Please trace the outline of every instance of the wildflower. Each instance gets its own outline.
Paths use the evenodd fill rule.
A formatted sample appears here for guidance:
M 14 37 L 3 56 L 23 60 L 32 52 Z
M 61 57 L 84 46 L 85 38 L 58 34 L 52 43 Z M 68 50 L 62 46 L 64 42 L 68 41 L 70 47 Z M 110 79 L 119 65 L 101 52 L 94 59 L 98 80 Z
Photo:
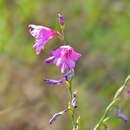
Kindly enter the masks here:
M 77 99 L 76 101 L 77 95 L 77 93 L 75 91 L 73 94 L 72 104 L 73 108 L 77 108 L 77 103 L 76 105 Z
M 81 55 L 80 53 L 75 52 L 73 48 L 71 46 L 67 45 L 66 46 L 62 46 L 54 51 L 51 51 L 51 54 L 54 56 L 52 56 L 50 61 L 49 59 L 51 58 L 46 59 L 45 62 L 48 63 L 53 62 L 54 64 L 54 65 L 62 67 L 61 68 L 61 73 L 64 73 L 67 69 L 68 67 L 71 71 L 72 70 L 75 68 L 75 63 Z
M 118 113 L 118 117 L 122 119 L 122 121 L 123 119 L 126 124 L 128 121 L 127 117 L 123 114 L 121 112 L 119 106 L 116 106 L 116 109 Z
M 43 79 L 46 83 L 54 85 L 58 85 L 64 82 L 69 80 L 72 75 L 72 71 L 68 71 L 70 72 L 67 72 L 63 78 L 59 80 L 51 80 L 43 78 Z
M 52 124 L 58 117 L 62 115 L 66 112 L 68 112 L 69 108 L 66 108 L 66 109 L 58 113 L 54 114 L 54 115 L 51 119 L 49 123 Z
M 33 48 L 36 48 L 36 53 L 37 55 L 40 54 L 41 49 L 44 49 L 44 46 L 47 42 L 49 40 L 55 36 L 59 34 L 59 33 L 49 28 L 42 26 L 31 24 L 30 24 L 27 26 L 31 29 L 29 30 L 30 34 L 36 39 L 35 45 L 34 43 Z
M 61 26 L 64 26 L 64 20 L 63 16 L 59 13 L 58 12 L 59 21 Z
M 126 91 L 129 96 L 130 94 L 130 89 L 127 88 Z

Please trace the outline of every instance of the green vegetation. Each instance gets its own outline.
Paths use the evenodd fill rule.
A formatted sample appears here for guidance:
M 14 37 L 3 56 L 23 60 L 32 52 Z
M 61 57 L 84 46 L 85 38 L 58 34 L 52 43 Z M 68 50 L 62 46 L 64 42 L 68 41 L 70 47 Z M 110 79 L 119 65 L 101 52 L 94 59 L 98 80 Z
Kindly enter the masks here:
M 59 27 L 57 14 L 60 10 L 63 14 L 65 19 L 65 40 L 79 52 L 83 55 L 78 62 L 76 68 L 75 77 L 72 84 L 78 92 L 78 103 L 80 107 L 78 112 L 80 116 L 81 130 L 92 130 L 102 115 L 105 109 L 112 99 L 117 89 L 122 85 L 124 80 L 130 72 L 130 1 L 128 0 L 85 0 L 16 0 L 0 0 L 0 73 L 0 130 L 39 130 L 43 129 L 48 130 L 67 130 L 71 128 L 71 118 L 66 114 L 55 122 L 55 124 L 50 126 L 49 121 L 53 114 L 62 110 L 68 101 L 66 90 L 67 88 L 63 85 L 54 87 L 46 84 L 41 79 L 45 77 L 47 78 L 54 77 L 57 79 L 62 76 L 58 74 L 61 70 L 57 67 L 53 67 L 52 63 L 48 65 L 42 61 L 50 56 L 50 50 L 57 48 L 61 43 L 56 37 L 47 43 L 44 51 L 38 56 L 36 56 L 35 51 L 32 47 L 34 43 L 34 39 L 28 32 L 28 24 L 35 24 L 48 26 L 58 31 Z M 112 118 L 107 122 L 110 130 L 130 130 L 130 106 L 129 102 L 130 98 L 125 92 L 120 98 L 121 102 L 120 104 L 121 110 L 128 118 L 129 122 L 126 124 L 117 117 L 116 110 L 113 109 L 110 114 Z

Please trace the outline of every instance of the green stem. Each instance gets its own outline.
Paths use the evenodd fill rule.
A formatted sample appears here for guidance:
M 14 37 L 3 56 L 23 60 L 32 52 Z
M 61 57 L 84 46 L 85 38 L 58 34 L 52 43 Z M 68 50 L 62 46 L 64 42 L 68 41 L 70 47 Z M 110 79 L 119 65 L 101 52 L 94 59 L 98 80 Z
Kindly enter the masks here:
M 72 100 L 72 87 L 70 86 L 69 88 L 70 100 L 71 102 Z M 71 84 L 71 83 L 70 82 L 70 84 Z
M 75 122 L 74 115 L 75 111 L 73 107 L 72 106 L 71 101 L 72 103 L 73 94 L 72 90 L 71 81 L 68 81 L 66 82 L 69 89 L 70 101 L 70 107 L 72 118 L 72 127 L 73 127 Z
M 111 108 L 119 102 L 118 98 L 124 91 L 126 87 L 128 82 L 130 79 L 130 74 L 126 79 L 124 83 L 116 92 L 114 97 L 112 101 L 107 107 L 105 110 L 104 114 L 103 115 L 95 127 L 94 130 L 98 130 L 103 123 L 103 122 L 107 116 L 109 111 L 111 110 Z

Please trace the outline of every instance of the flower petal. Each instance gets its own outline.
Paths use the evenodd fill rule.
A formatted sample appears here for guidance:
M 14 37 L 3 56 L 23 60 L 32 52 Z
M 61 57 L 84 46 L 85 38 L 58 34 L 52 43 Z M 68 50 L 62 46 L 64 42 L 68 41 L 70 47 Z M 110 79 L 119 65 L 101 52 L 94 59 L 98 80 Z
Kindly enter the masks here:
M 66 71 L 67 67 L 67 66 L 64 62 L 61 67 L 61 73 L 64 73 Z
M 46 83 L 54 85 L 58 85 L 64 82 L 65 82 L 65 78 L 63 78 L 60 80 L 51 80 L 43 78 L 45 79 L 43 79 Z
M 55 114 L 54 115 L 51 119 L 49 123 L 52 124 L 58 117 L 62 115 L 66 112 L 68 112 L 69 108 L 66 108 L 65 110 Z
M 70 81 L 69 80 L 71 77 L 73 72 L 70 70 L 69 72 L 65 74 L 66 81 Z
M 67 63 L 70 69 L 71 69 L 75 68 L 75 62 L 72 60 L 68 60 Z
M 62 58 L 56 58 L 54 59 L 54 63 L 56 66 L 60 66 L 62 63 Z
M 45 60 L 46 63 L 49 63 L 54 61 L 55 57 L 53 56 L 51 57 L 50 57 L 46 59 Z

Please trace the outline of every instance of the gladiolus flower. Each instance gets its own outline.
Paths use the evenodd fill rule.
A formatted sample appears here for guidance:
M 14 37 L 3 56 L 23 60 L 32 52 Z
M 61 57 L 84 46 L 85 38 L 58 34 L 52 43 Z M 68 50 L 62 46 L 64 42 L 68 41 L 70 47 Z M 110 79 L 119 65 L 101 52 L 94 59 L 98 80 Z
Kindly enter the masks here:
M 49 63 L 53 61 L 54 65 L 62 67 L 61 68 L 61 73 L 64 73 L 67 69 L 68 68 L 73 71 L 74 67 L 75 69 L 75 64 L 78 59 L 81 55 L 80 53 L 75 52 L 73 48 L 71 46 L 67 45 L 66 46 L 62 46 L 54 51 L 51 51 L 51 53 L 53 56 L 45 60 L 46 63 Z
M 35 45 L 34 43 L 33 48 L 36 48 L 36 53 L 37 55 L 41 53 L 40 52 L 43 48 L 44 50 L 44 46 L 48 41 L 49 40 L 55 36 L 59 34 L 59 33 L 49 28 L 42 26 L 30 24 L 27 26 L 31 29 L 29 30 L 30 34 L 36 39 Z
M 66 112 L 68 112 L 69 108 L 66 109 L 58 113 L 54 114 L 54 115 L 51 119 L 49 123 L 52 124 L 58 117 L 62 115 Z

